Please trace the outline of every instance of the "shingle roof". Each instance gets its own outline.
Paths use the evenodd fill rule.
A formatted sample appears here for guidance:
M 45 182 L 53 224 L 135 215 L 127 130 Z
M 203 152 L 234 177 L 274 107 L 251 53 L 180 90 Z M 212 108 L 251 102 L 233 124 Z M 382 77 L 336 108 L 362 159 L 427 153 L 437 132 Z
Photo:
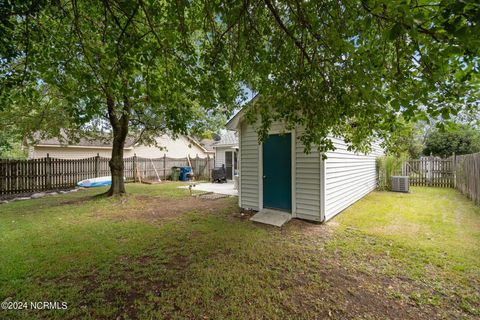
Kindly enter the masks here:
M 223 146 L 227 145 L 238 146 L 239 143 L 238 138 L 236 132 L 232 131 L 228 131 L 227 133 L 221 135 L 221 136 L 220 140 L 213 143 L 212 146 L 214 147 Z
M 61 147 L 62 146 L 74 146 L 93 147 L 112 148 L 111 138 L 99 139 L 92 139 L 80 138 L 79 142 L 68 143 L 61 141 L 57 138 L 51 138 L 49 139 L 44 139 L 37 141 L 36 145 L 57 146 Z M 132 147 L 135 141 L 135 139 L 131 137 L 127 137 L 124 148 Z

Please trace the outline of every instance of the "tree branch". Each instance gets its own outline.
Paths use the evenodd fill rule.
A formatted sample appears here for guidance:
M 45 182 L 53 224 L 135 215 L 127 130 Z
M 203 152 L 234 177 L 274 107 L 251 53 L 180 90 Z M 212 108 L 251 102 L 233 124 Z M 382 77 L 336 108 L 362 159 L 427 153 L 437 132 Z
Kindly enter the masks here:
M 270 0 L 264 0 L 265 3 L 272 14 L 275 20 L 279 26 L 294 43 L 301 51 L 302 53 L 310 64 L 311 64 L 312 61 L 301 42 L 297 39 L 294 36 L 288 29 L 284 24 L 279 16 Z

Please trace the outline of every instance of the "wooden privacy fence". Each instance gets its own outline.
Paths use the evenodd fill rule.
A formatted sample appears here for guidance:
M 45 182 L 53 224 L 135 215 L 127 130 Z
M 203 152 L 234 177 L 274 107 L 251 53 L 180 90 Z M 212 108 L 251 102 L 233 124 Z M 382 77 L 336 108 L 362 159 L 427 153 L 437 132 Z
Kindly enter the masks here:
M 23 160 L 0 159 L 0 195 L 42 191 L 75 187 L 78 181 L 90 178 L 106 176 L 110 176 L 109 159 L 99 156 L 82 159 L 63 159 L 51 158 L 47 154 L 46 158 Z M 214 159 L 209 156 L 205 158 L 172 158 L 166 157 L 151 159 L 134 156 L 124 159 L 124 174 L 126 181 L 151 180 L 167 180 L 170 176 L 172 167 L 191 166 L 197 178 L 209 180 L 211 171 L 214 165 Z
M 455 169 L 455 174 L 456 178 L 455 185 L 456 188 L 475 202 L 475 204 L 480 205 L 480 153 L 479 153 L 465 155 L 455 156 L 451 158 L 454 163 Z
M 402 167 L 402 175 L 409 176 L 410 185 L 417 186 L 446 187 L 454 187 L 454 164 L 452 159 L 443 159 L 436 157 L 426 157 L 415 160 L 406 160 Z
M 471 154 L 456 156 L 452 156 L 446 159 L 442 159 L 437 157 L 427 157 L 416 160 L 406 160 L 402 167 L 402 175 L 409 175 L 410 185 L 417 186 L 448 187 L 454 187 L 474 201 L 476 205 L 480 205 L 480 153 Z

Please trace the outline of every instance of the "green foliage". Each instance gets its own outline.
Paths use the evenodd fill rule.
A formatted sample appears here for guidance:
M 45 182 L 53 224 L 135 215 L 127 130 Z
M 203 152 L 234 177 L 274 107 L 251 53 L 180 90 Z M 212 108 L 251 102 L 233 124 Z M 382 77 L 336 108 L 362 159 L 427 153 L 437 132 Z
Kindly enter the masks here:
M 2 52 L 0 59 L 0 84 L 5 85 L 14 77 L 23 79 L 4 95 L 0 118 L 10 127 L 15 127 L 26 136 L 38 131 L 49 136 L 59 136 L 62 129 L 71 136 L 84 134 L 87 129 L 113 130 L 114 136 L 119 137 L 124 136 L 123 122 L 143 143 L 151 143 L 158 134 L 168 132 L 174 135 L 191 133 L 195 134 L 209 129 L 217 130 L 236 105 L 240 87 L 220 54 L 213 63 L 203 53 L 210 45 L 208 41 L 208 29 L 204 28 L 203 20 L 210 11 L 206 4 L 187 2 L 163 2 L 144 0 L 124 2 L 112 0 L 94 4 L 90 1 L 38 3 L 32 11 L 27 4 L 20 9 L 6 8 L 9 14 L 2 23 L 15 26 L 9 33 L 20 50 L 9 54 Z
M 478 20 L 480 8 L 474 1 L 444 0 L 433 5 L 428 1 L 380 0 L 347 1 L 265 1 L 263 5 L 241 1 L 234 1 L 221 9 L 220 16 L 224 24 L 214 39 L 219 47 L 234 47 L 232 59 L 247 85 L 263 96 L 250 109 L 252 122 L 261 117 L 262 127 L 257 130 L 263 138 L 273 120 L 284 121 L 289 129 L 299 124 L 306 128 L 301 138 L 308 148 L 312 143 L 322 150 L 333 148 L 327 134 L 342 135 L 356 149 L 367 149 L 370 142 L 379 137 L 387 140 L 396 127 L 399 113 L 407 121 L 440 119 L 439 126 L 451 117 L 468 110 L 478 110 L 480 27 Z
M 25 146 L 23 146 L 22 142 L 20 137 L 14 135 L 10 135 L 5 132 L 0 132 L 0 159 L 6 159 L 4 158 L 15 159 L 25 159 L 27 156 L 27 151 Z
M 15 143 L 10 143 L 6 146 L 0 147 L 0 158 L 3 159 L 17 159 L 19 160 L 26 159 L 28 155 L 26 147 L 22 145 L 22 144 L 18 142 L 13 142 Z
M 422 124 L 419 123 L 415 124 L 398 119 L 398 120 L 388 138 L 383 144 L 388 154 L 394 155 L 398 157 L 407 157 L 413 159 L 419 158 L 423 149 L 423 139 L 421 129 Z
M 400 157 L 396 155 L 385 155 L 387 156 L 380 157 L 376 159 L 376 164 L 378 183 L 378 190 L 391 190 L 391 177 L 395 175 L 401 175 L 401 167 L 406 159 L 405 155 Z
M 213 128 L 218 130 L 218 123 L 226 118 L 237 105 L 237 100 L 241 90 L 236 74 L 229 70 L 226 55 L 216 55 L 214 59 L 204 53 L 211 50 L 210 36 L 212 27 L 205 23 L 205 18 L 214 13 L 208 3 L 181 1 L 175 2 L 148 0 L 127 1 L 107 0 L 99 3 L 92 1 L 45 2 L 38 6 L 38 10 L 15 11 L 13 7 L 4 20 L 15 26 L 9 29 L 14 45 L 22 45 L 16 52 L 0 55 L 0 86 L 10 85 L 11 89 L 0 94 L 2 105 L 0 117 L 10 128 L 32 138 L 34 133 L 57 137 L 65 134 L 69 141 L 95 131 L 110 131 L 112 136 L 112 155 L 110 164 L 112 183 L 109 195 L 125 193 L 123 175 L 123 147 L 128 133 L 134 134 L 138 143 L 155 144 L 155 138 L 167 132 L 175 138 L 179 134 L 195 134 Z
M 2 95 L 2 108 L 15 110 L 0 117 L 6 123 L 14 123 L 12 116 L 17 117 L 22 131 L 42 130 L 50 134 L 58 134 L 58 126 L 73 131 L 87 127 L 115 129 L 122 118 L 147 143 L 159 132 L 180 133 L 205 130 L 218 122 L 213 119 L 230 115 L 243 85 L 263 96 L 251 109 L 250 119 L 261 118 L 260 134 L 263 138 L 273 120 L 284 121 L 289 129 L 301 124 L 306 132 L 300 137 L 308 150 L 313 143 L 322 151 L 334 148 L 327 135 L 342 135 L 353 149 L 366 150 L 371 142 L 379 138 L 388 141 L 398 125 L 399 114 L 406 121 L 437 119 L 440 127 L 451 118 L 463 114 L 478 115 L 480 28 L 478 20 L 480 8 L 474 0 L 445 0 L 432 4 L 428 1 L 383 0 L 341 1 L 318 1 L 266 0 L 260 3 L 241 0 L 200 2 L 196 1 L 177 2 L 145 0 L 128 1 L 110 0 L 99 4 L 88 1 L 60 2 L 36 2 L 17 8 L 5 5 L 6 14 L 1 21 L 12 49 L 3 52 L 0 61 L 1 88 L 12 79 L 22 80 L 20 85 Z
M 427 136 L 423 153 L 425 155 L 429 155 L 431 154 L 435 156 L 446 157 L 450 156 L 454 153 L 458 155 L 480 152 L 480 130 L 465 126 L 461 126 L 452 130 L 443 132 L 438 130 L 433 131 Z

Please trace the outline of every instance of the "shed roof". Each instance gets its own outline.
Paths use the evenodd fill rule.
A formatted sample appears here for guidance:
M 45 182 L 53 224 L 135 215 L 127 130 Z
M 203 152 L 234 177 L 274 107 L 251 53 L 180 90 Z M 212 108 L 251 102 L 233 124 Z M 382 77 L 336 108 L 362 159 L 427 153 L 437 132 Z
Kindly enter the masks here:
M 257 94 L 232 117 L 226 124 L 226 127 L 230 130 L 237 130 L 240 123 L 240 121 L 247 108 L 255 104 L 255 103 L 261 95 Z

